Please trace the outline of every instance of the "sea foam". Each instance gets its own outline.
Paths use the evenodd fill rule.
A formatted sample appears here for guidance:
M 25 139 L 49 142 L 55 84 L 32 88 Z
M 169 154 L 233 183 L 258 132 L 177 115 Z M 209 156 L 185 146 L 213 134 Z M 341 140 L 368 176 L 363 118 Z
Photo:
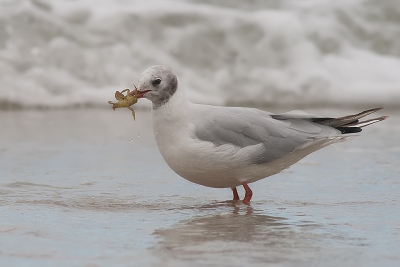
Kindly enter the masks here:
M 179 75 L 181 86 L 185 86 L 189 98 L 194 102 L 227 105 L 339 106 L 370 105 L 396 106 L 400 104 L 400 7 L 396 1 L 351 0 L 258 1 L 208 1 L 148 0 L 144 1 L 110 0 L 100 1 L 0 0 L 0 108 L 25 107 L 59 107 L 97 105 L 108 106 L 107 101 L 112 100 L 114 91 L 133 87 L 143 70 L 152 65 L 160 64 L 170 66 Z

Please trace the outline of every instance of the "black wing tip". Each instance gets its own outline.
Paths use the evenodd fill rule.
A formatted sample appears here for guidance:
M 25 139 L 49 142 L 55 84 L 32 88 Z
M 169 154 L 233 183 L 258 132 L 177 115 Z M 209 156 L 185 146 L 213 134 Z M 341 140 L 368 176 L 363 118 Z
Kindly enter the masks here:
M 381 121 L 388 119 L 390 117 L 387 115 L 383 116 L 382 116 L 378 118 L 377 119 Z
M 371 111 L 375 111 L 373 112 L 378 111 L 384 108 L 385 107 L 376 107 L 378 108 L 369 109 L 371 110 L 366 110 L 365 112 Z
M 363 130 L 359 127 L 336 127 L 335 129 L 339 130 L 343 134 L 348 134 L 361 132 Z

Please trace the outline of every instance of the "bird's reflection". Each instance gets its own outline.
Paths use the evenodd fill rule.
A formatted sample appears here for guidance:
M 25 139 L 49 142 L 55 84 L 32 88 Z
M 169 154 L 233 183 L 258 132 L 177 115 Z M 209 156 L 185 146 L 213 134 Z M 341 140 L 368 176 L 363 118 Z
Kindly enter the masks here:
M 180 222 L 167 229 L 162 229 L 156 230 L 154 234 L 158 236 L 161 240 L 153 250 L 161 259 L 166 260 L 190 261 L 202 259 L 205 254 L 218 260 L 224 259 L 224 265 L 240 254 L 247 253 L 253 258 L 265 262 L 284 260 L 294 247 L 306 248 L 310 249 L 315 244 L 311 241 L 316 236 L 296 231 L 294 226 L 287 222 L 285 218 L 266 215 L 259 211 L 254 210 L 251 206 L 233 202 L 217 202 L 219 203 L 210 204 L 199 207 L 199 209 L 208 210 L 211 214 L 203 216 L 199 216 L 185 221 Z
M 242 201 L 230 200 L 226 201 L 218 202 L 199 206 L 201 207 L 198 207 L 199 210 L 204 210 L 211 209 L 209 210 L 222 209 L 227 209 L 226 212 L 230 212 L 234 214 L 244 214 L 249 215 L 253 213 L 253 207 L 250 205 L 243 204 Z

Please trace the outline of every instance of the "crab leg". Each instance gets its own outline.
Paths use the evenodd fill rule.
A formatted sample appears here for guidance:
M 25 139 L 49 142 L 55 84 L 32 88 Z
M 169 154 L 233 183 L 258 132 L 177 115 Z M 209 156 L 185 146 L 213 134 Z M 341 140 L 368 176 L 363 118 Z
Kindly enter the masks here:
M 129 95 L 130 91 L 129 89 L 125 89 L 120 92 L 122 93 L 127 92 L 126 96 Z
M 132 111 L 132 115 L 135 121 L 135 114 L 134 110 L 130 107 L 128 106 L 127 108 Z

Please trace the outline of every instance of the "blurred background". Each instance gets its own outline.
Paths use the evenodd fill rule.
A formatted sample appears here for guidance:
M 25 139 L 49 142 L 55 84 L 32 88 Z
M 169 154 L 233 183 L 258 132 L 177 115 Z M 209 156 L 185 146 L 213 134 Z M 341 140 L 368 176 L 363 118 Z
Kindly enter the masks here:
M 132 87 L 147 67 L 157 64 L 167 65 L 174 69 L 192 102 L 225 105 L 248 105 L 264 107 L 278 106 L 307 108 L 312 107 L 341 107 L 352 108 L 360 106 L 370 108 L 374 106 L 398 107 L 400 100 L 400 6 L 397 0 L 301 0 L 254 0 L 250 1 L 230 0 L 149 0 L 145 1 L 125 0 L 56 0 L 0 0 L 0 109 L 94 106 L 108 107 L 107 101 L 112 100 L 114 91 Z M 143 101 L 137 105 L 149 105 L 148 101 Z

